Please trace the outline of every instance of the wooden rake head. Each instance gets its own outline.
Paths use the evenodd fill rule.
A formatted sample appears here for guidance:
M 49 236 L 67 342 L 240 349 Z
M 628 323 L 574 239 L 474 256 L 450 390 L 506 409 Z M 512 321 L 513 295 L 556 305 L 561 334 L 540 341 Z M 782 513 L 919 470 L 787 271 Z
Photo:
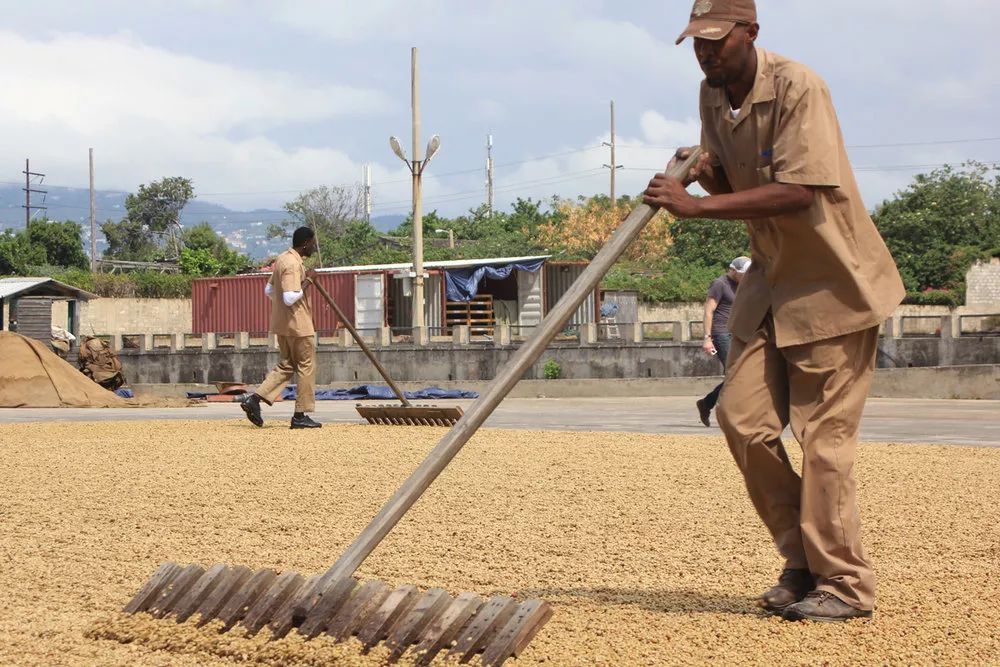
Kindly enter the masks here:
M 436 426 L 450 427 L 457 423 L 464 413 L 460 407 L 415 406 L 384 405 L 374 406 L 365 406 L 357 403 L 356 409 L 360 416 L 366 419 L 370 424 L 385 425 Z
M 145 612 L 157 618 L 174 618 L 178 624 L 192 619 L 199 628 L 214 620 L 222 621 L 222 632 L 234 630 L 251 637 L 267 627 L 273 639 L 280 639 L 294 629 L 307 640 L 323 635 L 339 643 L 355 635 L 367 652 L 383 641 L 390 651 L 389 662 L 394 663 L 406 655 L 416 664 L 426 665 L 445 650 L 447 657 L 464 663 L 479 655 L 483 665 L 501 665 L 508 657 L 518 656 L 553 613 L 549 603 L 536 599 L 520 602 L 513 597 L 499 595 L 486 600 L 471 592 L 453 597 L 441 587 L 422 591 L 410 584 L 394 588 L 376 579 L 361 583 L 353 577 L 334 579 L 320 591 L 320 574 L 308 577 L 293 571 L 279 573 L 269 569 L 253 571 L 246 567 L 218 564 L 208 567 L 164 562 L 123 610 L 130 614 Z

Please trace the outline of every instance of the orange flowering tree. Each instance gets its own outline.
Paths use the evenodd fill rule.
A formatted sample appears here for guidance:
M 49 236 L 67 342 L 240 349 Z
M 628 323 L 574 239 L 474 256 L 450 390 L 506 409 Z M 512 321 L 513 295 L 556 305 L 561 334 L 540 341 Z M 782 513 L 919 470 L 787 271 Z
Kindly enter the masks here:
M 537 232 L 541 245 L 564 253 L 569 257 L 590 259 L 597 253 L 621 222 L 638 202 L 626 197 L 621 198 L 617 206 L 612 206 L 608 197 L 602 195 L 589 198 L 581 198 L 576 201 L 560 199 L 554 203 L 558 214 L 538 227 Z M 639 237 L 629 248 L 624 259 L 639 262 L 660 261 L 666 257 L 671 244 L 670 227 L 672 220 L 665 212 L 660 212 L 647 226 Z

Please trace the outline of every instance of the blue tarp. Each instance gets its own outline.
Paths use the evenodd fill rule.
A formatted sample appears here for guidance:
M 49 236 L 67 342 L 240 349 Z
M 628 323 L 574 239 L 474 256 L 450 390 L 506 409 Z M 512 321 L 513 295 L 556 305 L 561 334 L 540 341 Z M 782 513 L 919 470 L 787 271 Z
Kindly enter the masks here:
M 382 400 L 398 400 L 388 386 L 372 385 L 363 385 L 349 389 L 316 389 L 316 400 L 363 400 L 367 399 Z M 460 390 L 447 390 L 437 387 L 429 387 L 413 392 L 404 392 L 406 398 L 414 400 L 477 398 L 479 392 Z M 288 385 L 282 393 L 282 400 L 294 400 L 296 396 L 296 389 L 295 385 Z
M 500 266 L 484 266 L 447 270 L 445 274 L 446 286 L 446 296 L 449 301 L 459 301 L 466 302 L 472 300 L 478 292 L 478 286 L 483 278 L 498 280 L 506 279 L 515 269 L 533 273 L 538 271 L 544 263 L 545 259 L 539 259 L 526 262 L 516 263 Z
M 134 394 L 132 390 L 127 388 L 120 388 L 115 391 L 116 395 L 123 398 L 129 399 L 134 398 Z
M 346 389 L 317 389 L 315 395 L 317 400 L 397 400 L 391 389 L 387 386 L 367 385 Z M 479 396 L 478 392 L 462 390 L 447 390 L 437 387 L 429 387 L 413 392 L 404 392 L 407 399 L 420 400 L 449 399 L 473 399 Z M 288 385 L 282 394 L 282 400 L 294 400 L 296 396 L 296 389 L 295 385 Z M 203 392 L 188 392 L 186 396 L 190 399 L 202 399 L 211 394 Z

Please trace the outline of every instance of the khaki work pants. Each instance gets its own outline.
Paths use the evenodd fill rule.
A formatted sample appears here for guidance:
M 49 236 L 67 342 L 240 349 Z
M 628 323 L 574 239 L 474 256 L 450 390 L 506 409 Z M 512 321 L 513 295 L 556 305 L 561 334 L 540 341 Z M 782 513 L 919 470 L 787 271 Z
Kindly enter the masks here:
M 255 392 L 270 406 L 278 398 L 283 388 L 291 379 L 293 374 L 297 376 L 295 412 L 312 412 L 315 407 L 315 336 L 294 337 L 277 335 L 280 354 L 280 361 L 270 372 Z
M 751 500 L 789 568 L 809 569 L 817 579 L 817 589 L 832 593 L 857 609 L 872 610 L 874 600 L 874 574 L 862 548 L 853 472 L 860 419 L 873 376 L 877 347 L 878 327 L 830 339 L 778 349 L 775 344 L 772 318 L 769 314 L 749 342 L 733 339 L 717 419 L 744 478 Z M 803 451 L 802 477 L 793 470 L 780 437 L 785 426 L 789 424 Z

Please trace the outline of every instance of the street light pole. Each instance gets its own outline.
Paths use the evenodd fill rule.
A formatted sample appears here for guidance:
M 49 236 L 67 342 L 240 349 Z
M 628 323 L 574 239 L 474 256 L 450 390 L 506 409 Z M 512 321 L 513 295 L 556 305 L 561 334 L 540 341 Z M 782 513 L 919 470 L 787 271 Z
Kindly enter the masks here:
M 413 285 L 412 324 L 414 328 L 423 328 L 425 324 L 424 315 L 424 291 L 421 184 L 423 166 L 419 153 L 420 149 L 419 140 L 420 128 L 418 54 L 417 47 L 411 49 L 411 96 L 412 118 L 412 186 L 413 208 L 412 251 L 415 276 Z
M 413 209 L 412 251 L 414 272 L 412 295 L 412 327 L 425 327 L 424 308 L 423 236 L 422 221 L 422 205 L 421 192 L 423 171 L 440 147 L 440 137 L 434 134 L 427 144 L 425 157 L 421 158 L 419 141 L 420 127 L 419 104 L 419 85 L 417 61 L 417 50 L 414 46 L 411 52 L 411 93 L 412 115 L 412 138 L 413 160 L 408 158 L 398 137 L 390 136 L 390 146 L 396 156 L 406 163 L 412 175 L 412 187 Z

